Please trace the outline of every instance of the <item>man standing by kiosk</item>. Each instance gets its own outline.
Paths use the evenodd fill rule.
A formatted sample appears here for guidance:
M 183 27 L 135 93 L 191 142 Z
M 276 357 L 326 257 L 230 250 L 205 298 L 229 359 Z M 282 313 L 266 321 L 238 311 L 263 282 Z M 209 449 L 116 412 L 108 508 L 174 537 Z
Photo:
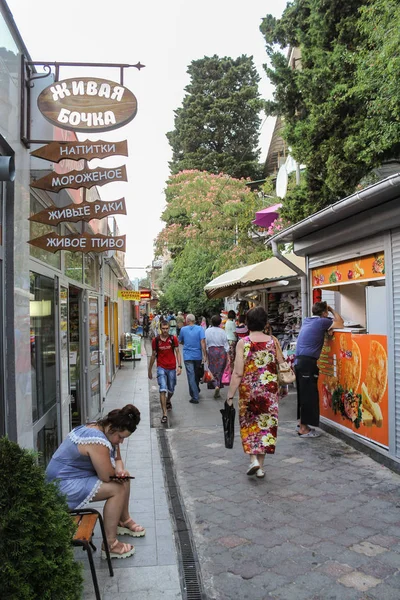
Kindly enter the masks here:
M 303 321 L 296 346 L 296 359 L 295 364 L 297 395 L 298 401 L 297 416 L 300 421 L 298 427 L 298 436 L 306 438 L 315 438 L 321 435 L 310 426 L 319 426 L 319 407 L 318 380 L 319 370 L 317 364 L 323 346 L 325 333 L 338 329 L 343 328 L 344 324 L 342 317 L 325 302 L 316 302 L 312 308 L 312 317 L 306 317 Z M 333 318 L 329 317 L 329 313 L 333 314 Z
M 171 399 L 175 390 L 176 382 L 176 376 L 181 374 L 182 368 L 181 361 L 181 357 L 178 340 L 176 336 L 169 333 L 170 327 L 168 321 L 161 321 L 161 334 L 156 336 L 152 341 L 152 354 L 148 369 L 148 377 L 152 380 L 152 369 L 155 361 L 157 361 L 157 379 L 159 387 L 160 398 L 160 402 L 163 414 L 161 420 L 162 424 L 167 422 L 167 411 L 172 409 Z

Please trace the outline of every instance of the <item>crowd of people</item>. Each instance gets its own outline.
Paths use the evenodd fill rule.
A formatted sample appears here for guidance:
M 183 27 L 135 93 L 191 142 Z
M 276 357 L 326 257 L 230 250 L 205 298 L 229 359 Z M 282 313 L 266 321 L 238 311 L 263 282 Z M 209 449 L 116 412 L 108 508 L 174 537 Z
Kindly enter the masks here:
M 223 329 L 221 315 L 213 315 L 208 328 L 204 316 L 196 321 L 195 315 L 170 312 L 166 316 L 158 315 L 148 322 L 157 323 L 152 338 L 152 353 L 148 367 L 148 377 L 152 380 L 154 363 L 156 363 L 163 423 L 167 423 L 167 411 L 172 409 L 172 401 L 177 379 L 185 365 L 191 404 L 199 404 L 200 383 L 206 371 L 212 375 L 208 383 L 214 390 L 214 398 L 218 399 L 227 373 L 229 382 L 226 403 L 232 406 L 235 394 L 239 390 L 238 409 L 241 440 L 244 452 L 250 460 L 246 475 L 263 478 L 265 454 L 274 454 L 277 440 L 279 411 L 279 369 L 285 361 L 279 342 L 271 333 L 266 311 L 259 305 L 237 319 L 234 311 L 229 312 Z M 120 446 L 136 429 L 140 422 L 140 412 L 134 405 L 129 404 L 121 409 L 116 409 L 95 422 L 79 426 L 72 430 L 52 457 L 46 472 L 48 481 L 56 480 L 71 509 L 82 508 L 92 501 L 104 501 L 104 525 L 111 558 L 126 558 L 136 551 L 132 544 L 119 542 L 117 535 L 140 537 L 145 535 L 145 529 L 134 521 L 129 512 L 130 476 L 121 459 Z M 297 342 L 295 371 L 298 402 L 298 416 L 297 435 L 302 438 L 314 438 L 320 435 L 314 428 L 319 425 L 318 370 L 317 361 L 321 352 L 325 334 L 344 326 L 341 316 L 324 302 L 316 302 L 312 309 L 312 317 L 304 319 Z M 103 547 L 102 556 L 107 557 Z
M 152 368 L 156 360 L 161 405 L 163 411 L 162 422 L 167 423 L 167 411 L 172 409 L 171 399 L 176 385 L 176 372 L 180 376 L 184 362 L 188 382 L 189 402 L 199 404 L 200 383 L 206 380 L 208 389 L 214 389 L 214 399 L 221 399 L 221 388 L 229 384 L 226 400 L 231 406 L 235 392 L 239 389 L 239 419 L 241 436 L 244 452 L 251 457 L 247 474 L 264 477 L 263 467 L 265 454 L 274 454 L 277 436 L 279 399 L 287 394 L 287 386 L 279 382 L 279 367 L 285 360 L 279 341 L 273 336 L 266 311 L 259 305 L 238 317 L 233 310 L 229 311 L 224 326 L 220 315 L 213 315 L 208 326 L 203 316 L 197 319 L 191 314 L 175 316 L 172 310 L 165 319 L 160 320 L 161 333 L 153 337 L 153 351 L 149 366 L 149 378 L 152 378 Z M 298 424 L 296 430 L 300 438 L 317 438 L 320 434 L 315 429 L 319 424 L 318 369 L 317 363 L 323 344 L 325 333 L 344 326 L 341 316 L 324 302 L 317 302 L 312 308 L 312 317 L 305 318 L 297 341 L 295 364 Z M 176 336 L 171 331 L 171 318 L 173 323 L 177 323 Z M 168 363 L 171 374 L 165 375 L 165 367 Z M 183 345 L 183 362 L 178 345 Z

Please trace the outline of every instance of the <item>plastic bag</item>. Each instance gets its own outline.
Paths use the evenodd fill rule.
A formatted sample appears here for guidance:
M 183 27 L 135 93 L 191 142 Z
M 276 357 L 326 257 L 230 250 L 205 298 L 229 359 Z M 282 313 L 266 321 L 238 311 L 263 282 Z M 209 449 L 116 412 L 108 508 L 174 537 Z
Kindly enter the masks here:
M 204 383 L 210 383 L 214 381 L 214 377 L 207 365 L 204 365 L 204 369 L 203 380 Z

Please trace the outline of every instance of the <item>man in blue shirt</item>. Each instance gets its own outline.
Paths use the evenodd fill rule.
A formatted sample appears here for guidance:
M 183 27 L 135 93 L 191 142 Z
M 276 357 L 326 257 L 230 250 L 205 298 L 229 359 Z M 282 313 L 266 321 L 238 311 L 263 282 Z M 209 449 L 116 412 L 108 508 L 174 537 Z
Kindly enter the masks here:
M 183 344 L 183 355 L 189 387 L 190 397 L 190 402 L 195 404 L 199 403 L 199 393 L 200 369 L 202 361 L 206 362 L 207 358 L 205 338 L 205 333 L 203 328 L 195 324 L 195 316 L 189 313 L 186 318 L 187 325 L 181 328 L 179 336 L 179 342 Z
M 318 380 L 319 370 L 317 364 L 324 342 L 325 333 L 337 329 L 343 328 L 343 318 L 325 302 L 316 302 L 312 308 L 313 317 L 307 317 L 303 321 L 296 346 L 296 359 L 295 364 L 298 405 L 297 410 L 297 416 L 300 421 L 298 428 L 299 437 L 319 437 L 320 434 L 308 425 L 319 426 L 319 407 Z M 333 318 L 329 317 L 329 313 L 333 314 Z

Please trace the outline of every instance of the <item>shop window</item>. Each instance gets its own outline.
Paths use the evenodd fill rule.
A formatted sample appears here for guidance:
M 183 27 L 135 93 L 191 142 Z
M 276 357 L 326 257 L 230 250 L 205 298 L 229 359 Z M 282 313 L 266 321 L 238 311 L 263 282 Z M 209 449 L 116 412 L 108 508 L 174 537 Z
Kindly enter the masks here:
M 54 253 L 54 254 L 43 249 L 30 245 L 30 256 L 37 259 L 45 263 L 58 269 L 61 268 L 61 252 Z M 56 233 L 60 234 L 60 227 L 54 227 L 41 223 L 30 221 L 30 239 L 32 240 L 48 233 Z M 43 204 L 41 203 L 31 194 L 30 199 L 30 216 L 31 216 L 39 212 L 45 208 Z
M 78 252 L 72 252 L 64 251 L 65 271 L 65 275 L 73 280 L 81 283 L 83 279 L 83 257 L 82 253 Z
M 96 289 L 98 288 L 98 262 L 97 258 L 93 257 L 92 255 L 84 254 L 84 283 Z
M 39 454 L 39 464 L 45 468 L 48 464 L 52 456 L 57 449 L 58 445 L 57 430 L 57 408 L 54 406 L 47 416 L 46 425 L 38 431 L 36 439 L 36 450 Z
M 32 412 L 33 422 L 35 422 L 48 412 L 56 403 L 56 350 L 54 296 L 54 280 L 44 276 L 30 272 L 30 335 L 31 357 L 32 397 Z

